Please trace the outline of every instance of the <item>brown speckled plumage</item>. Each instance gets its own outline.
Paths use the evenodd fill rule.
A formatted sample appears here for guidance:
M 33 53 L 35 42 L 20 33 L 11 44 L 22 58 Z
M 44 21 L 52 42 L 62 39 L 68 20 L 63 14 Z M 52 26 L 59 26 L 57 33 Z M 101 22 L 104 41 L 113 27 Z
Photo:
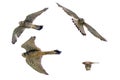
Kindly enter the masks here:
M 41 73 L 48 75 L 48 74 L 42 66 L 41 64 L 41 60 L 43 55 L 52 54 L 59 54 L 62 52 L 58 50 L 46 51 L 41 51 L 40 48 L 38 48 L 35 44 L 34 39 L 35 41 L 35 36 L 32 37 L 23 44 L 20 46 L 25 49 L 26 49 L 26 52 L 21 55 L 25 58 L 26 58 L 26 60 L 27 64 L 31 66 L 32 68 Z

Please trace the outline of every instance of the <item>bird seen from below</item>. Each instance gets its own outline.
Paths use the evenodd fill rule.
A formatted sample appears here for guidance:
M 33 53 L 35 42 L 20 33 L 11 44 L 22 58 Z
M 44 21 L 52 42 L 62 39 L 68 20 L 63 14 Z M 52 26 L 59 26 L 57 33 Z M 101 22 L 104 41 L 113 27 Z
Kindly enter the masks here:
M 92 27 L 87 23 L 85 22 L 83 18 L 78 17 L 77 14 L 70 10 L 65 7 L 64 7 L 58 3 L 55 3 L 59 6 L 57 7 L 61 7 L 64 11 L 66 13 L 70 16 L 72 17 L 72 21 L 77 28 L 81 33 L 81 34 L 85 36 L 86 34 L 84 29 L 84 25 L 88 30 L 88 31 L 96 37 L 103 41 L 108 41 L 103 37 Z
M 38 30 L 41 30 L 43 27 L 43 25 L 39 25 L 33 24 L 32 23 L 35 19 L 35 18 L 47 10 L 49 8 L 45 8 L 37 12 L 27 15 L 24 21 L 20 21 L 19 24 L 19 26 L 14 29 L 12 36 L 12 44 L 15 44 L 17 41 L 17 37 L 21 37 L 20 36 L 26 28 L 30 28 Z
M 33 36 L 28 39 L 30 40 L 28 40 L 20 46 L 26 50 L 26 52 L 21 55 L 25 58 L 26 58 L 26 60 L 27 64 L 33 68 L 35 70 L 43 74 L 48 75 L 48 74 L 44 68 L 43 68 L 41 64 L 41 60 L 43 55 L 52 54 L 59 54 L 62 52 L 58 50 L 44 51 L 40 51 L 42 50 L 35 45 L 35 41 L 36 37 L 34 36 Z

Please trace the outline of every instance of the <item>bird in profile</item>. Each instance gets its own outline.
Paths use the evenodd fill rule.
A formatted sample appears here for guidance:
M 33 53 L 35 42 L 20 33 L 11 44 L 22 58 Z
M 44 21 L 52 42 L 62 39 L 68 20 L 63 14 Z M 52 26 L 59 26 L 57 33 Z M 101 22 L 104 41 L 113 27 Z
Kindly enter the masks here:
M 33 24 L 32 23 L 35 19 L 35 18 L 47 10 L 49 8 L 45 8 L 37 12 L 27 15 L 24 21 L 20 21 L 19 24 L 19 26 L 14 29 L 12 36 L 12 44 L 15 44 L 17 40 L 17 37 L 21 37 L 20 36 L 26 28 L 30 28 L 38 30 L 41 30 L 43 27 L 43 25 L 39 25 Z
M 33 36 L 28 39 L 30 40 L 28 40 L 20 46 L 26 50 L 26 52 L 21 55 L 25 58 L 26 58 L 26 60 L 27 64 L 33 68 L 35 70 L 46 75 L 48 75 L 48 74 L 42 66 L 41 64 L 41 60 L 43 55 L 52 54 L 59 54 L 62 52 L 58 50 L 45 51 L 41 51 L 41 49 L 36 46 L 34 40 L 35 42 L 35 38 L 37 37 Z
M 92 64 L 98 64 L 98 62 L 85 61 L 86 62 L 82 62 L 82 64 L 84 64 L 87 72 L 88 71 L 91 69 Z
M 88 30 L 88 31 L 94 35 L 96 37 L 103 41 L 108 41 L 103 37 L 92 27 L 87 23 L 85 22 L 83 18 L 78 17 L 77 14 L 70 10 L 65 7 L 64 7 L 58 3 L 55 3 L 59 6 L 57 7 L 61 7 L 64 11 L 65 12 L 70 16 L 72 17 L 72 21 L 77 28 L 81 33 L 81 34 L 85 36 L 86 34 L 83 26 L 85 26 Z

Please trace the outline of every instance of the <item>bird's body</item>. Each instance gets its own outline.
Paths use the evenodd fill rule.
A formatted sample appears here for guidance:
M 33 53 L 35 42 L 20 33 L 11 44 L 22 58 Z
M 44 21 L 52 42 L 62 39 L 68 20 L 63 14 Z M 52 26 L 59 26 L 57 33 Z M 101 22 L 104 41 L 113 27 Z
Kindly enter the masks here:
M 99 62 L 97 62 L 85 61 L 86 62 L 81 63 L 85 65 L 86 71 L 89 71 L 91 68 L 92 64 L 95 64 Z
M 82 35 L 86 35 L 84 28 L 84 25 L 88 30 L 88 31 L 96 37 L 102 40 L 103 41 L 108 41 L 98 33 L 95 29 L 85 22 L 83 18 L 78 17 L 77 14 L 63 6 L 58 3 L 56 4 L 63 9 L 65 13 L 66 13 L 73 18 L 72 19 L 72 20 L 75 25 L 79 31 L 80 31 Z
M 15 44 L 17 40 L 17 36 L 18 38 L 26 28 L 30 28 L 38 30 L 41 30 L 43 27 L 43 25 L 37 25 L 33 24 L 33 22 L 37 16 L 38 16 L 47 10 L 49 8 L 44 8 L 44 9 L 34 13 L 30 14 L 26 17 L 24 21 L 20 21 L 19 24 L 19 26 L 14 29 L 12 36 L 12 43 Z
M 25 49 L 26 49 L 26 52 L 21 55 L 25 58 L 26 58 L 26 60 L 27 64 L 31 66 L 32 68 L 41 73 L 48 75 L 48 74 L 44 69 L 41 64 L 41 60 L 43 55 L 52 54 L 59 54 L 62 52 L 58 50 L 45 51 L 41 51 L 40 48 L 38 48 L 35 44 L 34 39 L 35 41 L 35 37 L 36 36 L 32 37 L 23 44 L 20 46 Z

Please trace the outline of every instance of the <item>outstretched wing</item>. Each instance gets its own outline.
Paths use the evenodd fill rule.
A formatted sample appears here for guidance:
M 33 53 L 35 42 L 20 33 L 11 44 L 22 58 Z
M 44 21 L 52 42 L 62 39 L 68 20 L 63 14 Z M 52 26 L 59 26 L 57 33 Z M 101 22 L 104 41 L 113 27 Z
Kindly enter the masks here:
M 32 23 L 35 18 L 47 10 L 49 8 L 45 8 L 37 12 L 31 14 L 26 17 L 25 21 L 27 22 L 31 22 Z
M 26 60 L 27 64 L 31 66 L 32 68 L 41 73 L 48 75 L 48 74 L 44 69 L 41 64 L 41 57 L 40 56 L 36 56 L 34 57 L 27 57 Z M 34 53 L 33 52 L 33 54 L 34 54 Z
M 83 25 L 83 23 L 79 23 L 78 20 L 72 19 L 72 21 L 79 31 L 80 31 L 82 35 L 86 35 Z
M 60 7 L 70 16 L 76 19 L 78 19 L 80 18 L 76 15 L 77 14 L 72 11 L 64 7 L 58 3 L 55 3 Z
M 35 45 L 35 41 L 34 43 L 36 37 L 34 36 L 32 37 L 30 37 L 26 42 L 21 45 L 22 49 L 23 48 L 27 50 L 25 51 L 36 50 L 42 51 Z
M 25 28 L 23 27 L 18 26 L 18 27 L 14 29 L 12 36 L 12 44 L 15 44 L 17 41 L 17 37 L 19 37 L 21 35 Z
M 107 41 L 104 37 L 102 37 L 93 27 L 92 28 L 89 24 L 85 23 L 84 24 L 88 30 L 90 32 L 96 37 L 100 39 L 100 40 Z

